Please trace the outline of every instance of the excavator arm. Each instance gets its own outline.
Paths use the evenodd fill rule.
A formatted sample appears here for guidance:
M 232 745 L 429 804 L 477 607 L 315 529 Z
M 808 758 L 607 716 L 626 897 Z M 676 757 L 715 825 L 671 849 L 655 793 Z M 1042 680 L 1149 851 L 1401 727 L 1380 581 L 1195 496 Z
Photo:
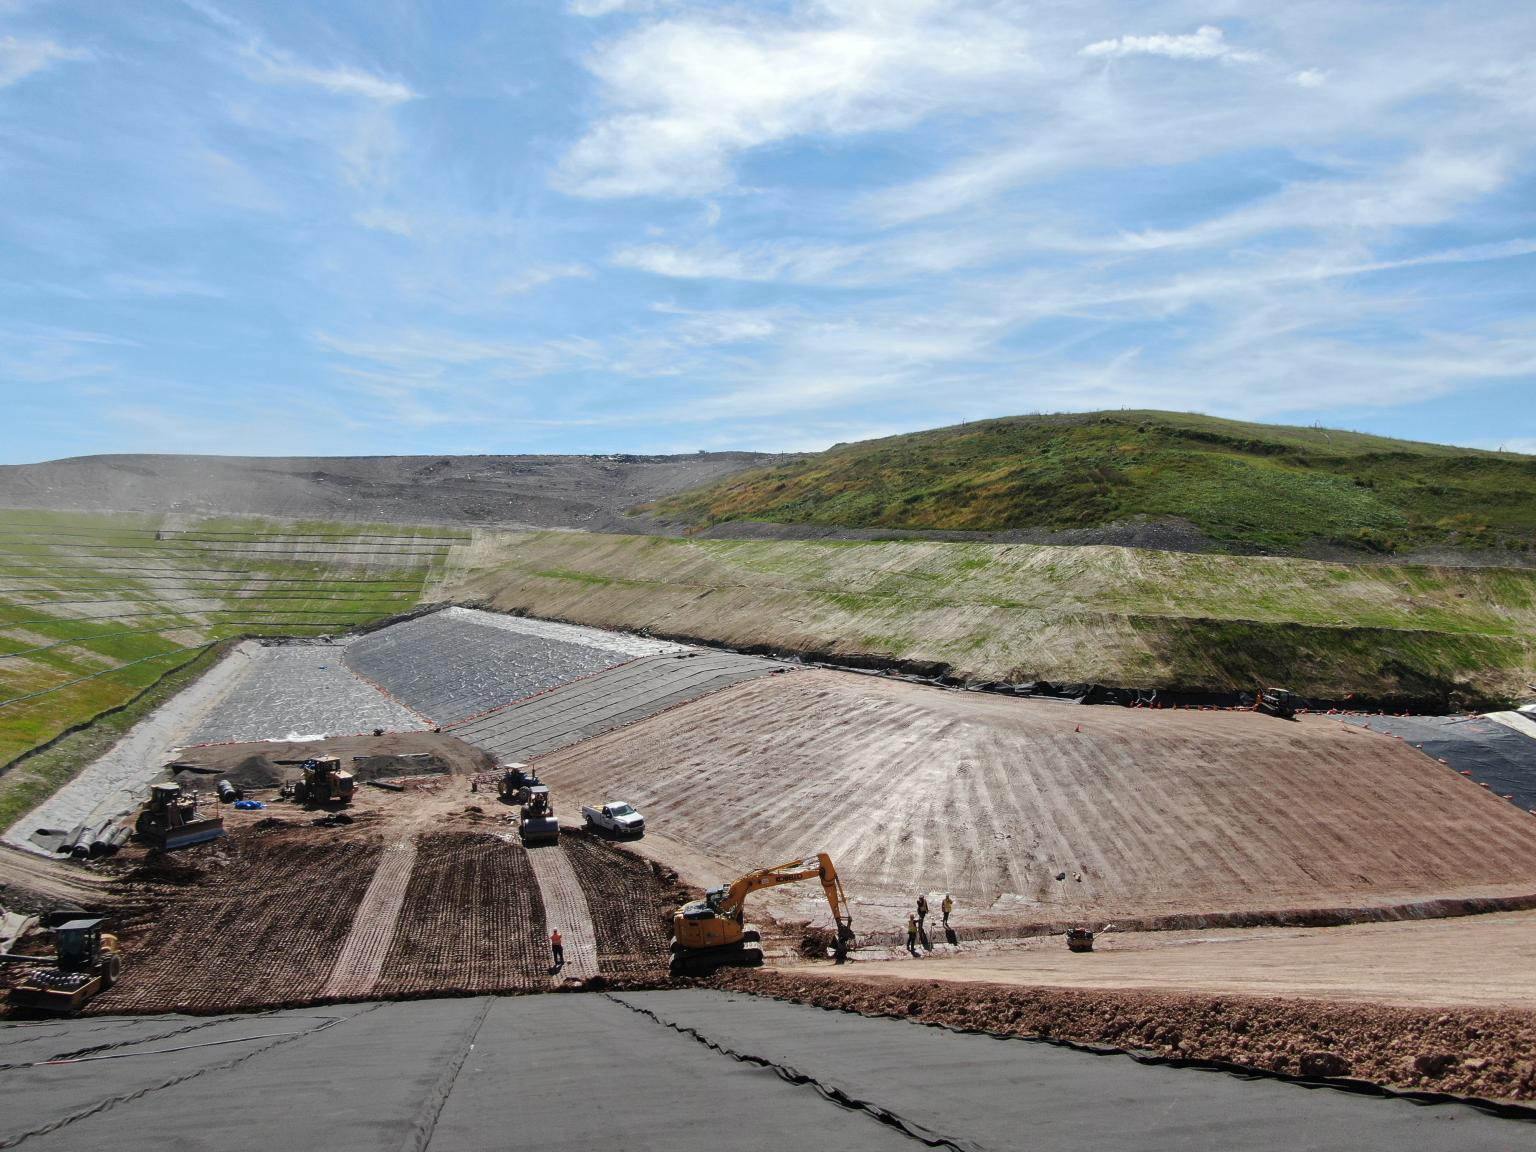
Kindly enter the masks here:
M 727 889 L 712 891 L 708 902 L 718 916 L 741 922 L 745 899 L 750 893 L 786 884 L 816 878 L 820 880 L 831 910 L 837 933 L 836 955 L 841 961 L 854 940 L 851 910 L 835 867 L 826 852 L 813 857 L 790 861 L 771 867 L 757 870 L 737 879 Z

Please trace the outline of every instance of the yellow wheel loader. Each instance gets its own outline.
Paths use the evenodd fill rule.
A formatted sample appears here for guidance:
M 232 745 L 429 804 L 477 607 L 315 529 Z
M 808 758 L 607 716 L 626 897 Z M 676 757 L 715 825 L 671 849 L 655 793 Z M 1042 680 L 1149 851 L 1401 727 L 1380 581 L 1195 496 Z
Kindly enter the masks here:
M 691 902 L 676 911 L 673 918 L 672 969 L 674 975 L 702 974 L 722 966 L 757 966 L 763 961 L 759 934 L 745 924 L 745 898 L 752 892 L 813 878 L 820 879 L 836 925 L 835 959 L 842 964 L 855 941 L 850 908 L 835 868 L 828 854 L 822 854 L 754 871 L 727 885 L 710 890 L 704 899 Z

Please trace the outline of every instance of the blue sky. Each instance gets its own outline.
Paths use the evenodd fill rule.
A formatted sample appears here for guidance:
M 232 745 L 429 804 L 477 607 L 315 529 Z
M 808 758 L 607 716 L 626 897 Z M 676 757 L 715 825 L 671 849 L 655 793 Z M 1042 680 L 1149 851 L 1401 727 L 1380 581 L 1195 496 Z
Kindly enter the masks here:
M 795 449 L 996 415 L 1119 407 L 1170 408 L 1536 452 L 1536 13 L 1527 2 L 1407 3 L 842 0 L 705 4 L 656 0 L 369 0 L 357 3 L 274 0 L 0 0 L 0 462 L 114 451 L 318 454 Z

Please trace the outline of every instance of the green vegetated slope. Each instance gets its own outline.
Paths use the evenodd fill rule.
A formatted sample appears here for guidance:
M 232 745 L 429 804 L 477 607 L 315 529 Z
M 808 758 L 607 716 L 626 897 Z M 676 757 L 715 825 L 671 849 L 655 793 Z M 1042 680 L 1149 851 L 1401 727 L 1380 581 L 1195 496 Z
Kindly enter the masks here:
M 441 573 L 448 548 L 467 537 L 462 531 L 358 524 L 286 523 L 244 518 L 188 520 L 184 517 L 0 509 L 0 769 L 64 731 L 125 704 L 223 639 L 245 635 L 317 635 L 337 632 L 415 607 L 428 580 Z
M 1176 553 L 1120 548 L 951 543 L 691 540 L 567 533 L 480 536 L 471 548 L 455 551 L 445 593 L 508 611 L 743 646 L 774 646 L 841 659 L 871 659 L 942 665 L 971 680 L 1088 681 L 1121 686 L 1229 690 L 1276 682 L 1316 697 L 1360 696 L 1435 704 L 1492 704 L 1520 695 L 1536 673 L 1536 572 L 1518 569 L 1336 564 L 1288 558 Z
M 1153 411 L 1119 412 L 1006 418 L 846 445 L 742 473 L 647 506 L 652 512 L 699 527 L 738 520 L 864 528 L 978 530 L 1095 528 L 1128 521 L 1178 518 L 1192 523 L 1213 540 L 1243 547 L 1290 552 L 1318 542 L 1385 553 L 1420 547 L 1530 548 L 1536 540 L 1536 457 L 1444 447 L 1322 429 L 1280 427 Z

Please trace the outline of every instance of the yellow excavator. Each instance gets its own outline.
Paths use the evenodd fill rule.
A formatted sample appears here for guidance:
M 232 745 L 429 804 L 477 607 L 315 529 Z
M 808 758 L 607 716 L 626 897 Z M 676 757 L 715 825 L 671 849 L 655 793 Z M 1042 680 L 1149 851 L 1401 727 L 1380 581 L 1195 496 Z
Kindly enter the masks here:
M 694 901 L 678 909 L 673 916 L 673 974 L 698 974 L 724 966 L 757 966 L 763 961 L 759 935 L 744 924 L 745 899 L 751 892 L 814 878 L 821 880 L 837 929 L 833 955 L 838 963 L 844 962 L 854 942 L 851 911 L 835 867 L 826 852 L 815 856 L 753 871 L 724 886 L 710 890 L 703 900 Z

